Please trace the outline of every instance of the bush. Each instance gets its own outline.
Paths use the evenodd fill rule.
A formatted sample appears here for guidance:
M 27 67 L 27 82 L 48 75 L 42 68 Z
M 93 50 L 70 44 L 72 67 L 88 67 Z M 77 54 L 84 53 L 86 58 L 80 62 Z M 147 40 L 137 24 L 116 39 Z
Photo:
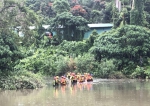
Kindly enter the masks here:
M 68 71 L 72 71 L 70 70 L 69 69 L 68 63 L 69 59 L 69 58 L 61 56 L 59 56 L 59 58 L 56 62 L 57 65 L 55 75 L 62 75 L 66 73 Z
M 83 73 L 88 72 L 89 73 L 93 73 L 95 60 L 94 61 L 94 56 L 90 54 L 87 53 L 82 56 L 80 54 L 79 56 L 75 58 L 76 64 L 76 68 L 77 72 Z
M 97 62 L 97 68 L 94 72 L 94 76 L 101 78 L 109 78 L 109 77 L 113 72 L 117 70 L 116 66 L 113 64 L 113 60 L 106 60 L 102 61 L 99 65 Z
M 121 79 L 126 78 L 122 72 L 120 71 L 113 71 L 109 76 L 109 78 L 114 79 Z
M 143 62 L 147 62 L 147 57 L 149 57 L 150 43 L 149 44 L 150 36 L 150 32 L 147 28 L 139 26 L 131 25 L 125 25 L 125 26 L 115 29 L 112 30 L 105 33 L 104 33 L 100 36 L 94 41 L 94 45 L 91 49 L 91 51 L 96 51 L 94 55 L 96 56 L 100 55 L 98 56 L 103 57 L 98 59 L 102 60 L 100 59 L 105 58 L 109 59 L 116 58 L 114 59 L 119 60 L 118 70 L 122 70 L 125 68 L 129 67 L 131 69 L 129 70 L 126 70 L 125 74 L 129 74 L 131 75 L 130 70 L 131 70 L 136 68 L 135 67 L 140 64 L 139 63 L 142 56 L 143 60 Z M 145 56 L 146 58 L 144 58 Z
M 145 70 L 144 67 L 137 66 L 135 70 L 131 75 L 132 78 L 146 78 Z
M 1 77 L 0 80 L 0 88 L 5 89 L 13 90 L 14 89 L 31 89 L 40 88 L 44 86 L 43 80 L 41 76 L 42 75 L 32 73 L 32 72 L 27 71 L 23 70 L 24 71 L 15 72 L 11 75 L 6 77 Z
M 49 49 L 46 50 L 42 49 L 38 49 L 34 54 L 34 55 L 28 57 L 21 60 L 20 59 L 19 65 L 18 63 L 15 67 L 15 70 L 19 71 L 22 70 L 26 70 L 31 71 L 35 73 L 39 73 L 39 72 L 46 75 L 54 75 L 54 74 L 56 70 L 56 65 L 55 60 L 57 60 L 57 54 L 56 56 L 55 51 L 53 54 L 53 50 Z

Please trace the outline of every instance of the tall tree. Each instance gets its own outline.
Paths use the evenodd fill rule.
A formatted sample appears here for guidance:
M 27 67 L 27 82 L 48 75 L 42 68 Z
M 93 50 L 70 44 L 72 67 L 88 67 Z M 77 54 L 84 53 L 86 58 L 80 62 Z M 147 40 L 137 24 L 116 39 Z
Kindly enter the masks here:
M 145 57 L 145 63 L 146 61 L 147 63 L 147 59 L 146 57 L 150 57 L 150 41 L 149 43 L 150 37 L 150 31 L 146 28 L 141 26 L 129 25 L 125 25 L 125 26 L 117 28 L 105 33 L 101 36 L 100 36 L 95 40 L 94 45 L 91 50 L 93 51 L 97 51 L 95 55 L 97 56 L 98 55 L 102 57 L 103 58 L 113 58 L 117 59 L 117 62 L 116 67 L 118 64 L 118 69 L 123 69 L 123 67 L 137 67 L 135 66 L 140 64 L 139 63 L 140 56 Z
M 59 14 L 63 12 L 66 12 L 70 11 L 70 6 L 68 0 L 55 0 L 53 4 L 53 8 L 56 13 Z
M 18 21 L 19 16 L 17 16 L 18 8 L 21 8 L 20 4 L 19 4 L 12 0 L 13 1 L 4 0 L 1 2 L 0 15 L 0 27 L 1 25 L 0 32 L 0 59 L 1 57 L 0 62 L 0 74 L 7 75 L 8 75 L 9 72 L 13 71 L 13 67 L 14 67 L 16 61 L 22 57 L 22 55 L 18 48 L 16 38 L 15 40 L 15 35 L 16 35 L 13 31 L 14 26 L 19 25 L 17 24 L 19 20 Z
M 32 32 L 32 31 L 29 30 L 29 26 L 31 25 L 35 25 L 38 23 L 38 19 L 34 12 L 30 10 L 24 6 L 25 3 L 21 1 L 17 0 L 4 0 L 1 2 L 0 13 L 0 27 L 1 25 L 0 32 L 0 59 L 1 57 L 0 64 L 0 71 L 4 72 L 2 73 L 7 73 L 13 70 L 13 68 L 15 64 L 22 56 L 21 51 L 19 51 L 19 45 L 20 41 L 22 41 L 24 46 L 26 44 L 30 45 L 32 44 L 34 40 L 33 41 L 34 36 Z M 24 34 L 24 37 L 21 39 L 18 35 L 18 31 L 20 31 L 21 29 Z M 19 28 L 16 26 L 20 26 L 20 28 Z M 18 29 L 16 32 L 17 27 Z
M 100 23 L 102 18 L 102 15 L 100 11 L 96 10 L 92 10 L 91 14 L 92 22 L 95 23 Z
M 133 25 L 137 25 L 144 26 L 145 19 L 144 14 L 144 6 L 145 0 L 133 0 L 132 4 L 132 8 L 130 16 L 130 24 Z
M 150 28 L 150 1 L 148 0 L 145 2 L 145 8 L 144 8 L 147 24 L 146 22 L 146 27 Z
M 57 33 L 58 37 L 59 35 L 60 40 L 67 40 L 72 41 L 76 40 L 74 41 L 82 40 L 84 36 L 85 31 L 88 29 L 87 22 L 88 24 L 88 21 L 82 17 L 80 16 L 74 16 L 70 13 L 68 12 L 64 12 L 60 14 L 56 14 L 58 15 L 53 19 L 51 25 L 52 23 L 52 26 Z

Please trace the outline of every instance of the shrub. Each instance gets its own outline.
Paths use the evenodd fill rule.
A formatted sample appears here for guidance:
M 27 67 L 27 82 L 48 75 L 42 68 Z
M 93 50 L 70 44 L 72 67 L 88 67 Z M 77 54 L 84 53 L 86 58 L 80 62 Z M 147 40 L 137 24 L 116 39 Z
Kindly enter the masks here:
M 24 70 L 17 72 L 13 72 L 13 74 L 9 76 L 5 77 L 1 77 L 0 80 L 0 88 L 5 89 L 11 89 L 9 90 L 18 89 L 31 89 L 40 88 L 44 86 L 43 80 L 41 76 L 42 75 L 36 74 L 35 74 L 31 72 Z
M 81 73 L 86 73 L 84 72 L 93 73 L 94 67 L 94 61 L 95 63 L 94 56 L 92 55 L 87 53 L 82 56 L 80 54 L 79 56 L 75 58 L 76 62 L 76 70 Z
M 94 76 L 101 78 L 109 78 L 109 77 L 113 72 L 117 70 L 115 65 L 113 64 L 113 60 L 105 60 L 101 62 L 102 63 L 97 64 L 97 68 L 94 72 Z

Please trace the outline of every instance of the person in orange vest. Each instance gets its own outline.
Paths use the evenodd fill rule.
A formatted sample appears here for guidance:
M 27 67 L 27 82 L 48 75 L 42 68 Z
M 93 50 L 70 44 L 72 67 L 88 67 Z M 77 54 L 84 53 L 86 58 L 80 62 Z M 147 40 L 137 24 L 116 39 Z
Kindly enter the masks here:
M 66 85 L 67 83 L 66 79 L 63 75 L 60 80 L 60 84 L 62 85 Z
M 71 77 L 71 82 L 72 84 L 76 84 L 77 82 L 77 77 L 74 72 Z
M 86 79 L 84 75 L 81 75 L 79 79 L 79 81 L 80 83 L 85 82 L 85 78 Z
M 59 76 L 55 76 L 53 82 L 53 86 L 59 86 L 60 81 L 59 80 Z
M 93 81 L 93 77 L 89 74 L 87 76 L 87 82 Z
M 77 73 L 76 77 L 77 75 L 77 80 L 79 83 L 81 75 L 80 73 L 79 73 Z

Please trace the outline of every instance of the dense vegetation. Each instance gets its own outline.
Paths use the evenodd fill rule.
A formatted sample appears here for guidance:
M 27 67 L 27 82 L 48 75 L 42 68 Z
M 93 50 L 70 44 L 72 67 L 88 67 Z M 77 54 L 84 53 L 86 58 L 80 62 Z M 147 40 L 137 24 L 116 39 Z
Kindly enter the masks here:
M 0 4 L 0 58 L 0 88 L 7 89 L 33 88 L 42 87 L 43 85 L 43 76 L 49 76 L 62 75 L 68 72 L 78 72 L 83 73 L 87 72 L 93 74 L 94 77 L 103 78 L 150 78 L 150 42 L 149 44 L 150 36 L 150 13 L 149 0 L 121 0 L 121 10 L 119 13 L 119 8 L 116 8 L 115 1 L 111 0 L 26 0 L 22 1 L 16 0 L 3 0 Z M 88 39 L 83 39 L 85 31 L 89 30 L 87 23 L 113 23 L 114 26 L 111 31 L 98 34 L 95 29 Z M 52 39 L 44 35 L 46 31 L 55 32 Z M 45 29 L 41 26 L 45 24 L 50 25 L 50 29 Z M 35 25 L 35 29 L 28 28 Z

